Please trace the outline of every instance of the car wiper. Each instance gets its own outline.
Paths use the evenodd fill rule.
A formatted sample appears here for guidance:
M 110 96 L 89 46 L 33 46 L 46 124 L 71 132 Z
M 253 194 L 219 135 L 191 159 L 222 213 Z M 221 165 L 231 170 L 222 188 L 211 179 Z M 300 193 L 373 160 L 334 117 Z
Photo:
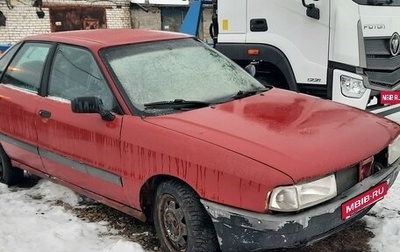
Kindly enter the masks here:
M 176 100 L 168 101 L 161 101 L 149 103 L 144 104 L 145 108 L 148 109 L 176 109 L 195 108 L 199 108 L 206 107 L 210 105 L 211 104 L 206 102 L 200 101 L 188 101 L 181 99 L 174 99 Z
M 254 95 L 265 91 L 270 90 L 267 88 L 265 89 L 261 89 L 245 91 L 239 91 L 233 96 L 231 97 L 234 99 L 239 99 Z

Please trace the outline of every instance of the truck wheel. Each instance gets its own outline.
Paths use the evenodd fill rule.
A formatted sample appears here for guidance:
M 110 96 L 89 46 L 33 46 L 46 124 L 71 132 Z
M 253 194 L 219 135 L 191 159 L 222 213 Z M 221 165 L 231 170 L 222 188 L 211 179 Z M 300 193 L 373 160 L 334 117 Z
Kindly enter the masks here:
M 169 180 L 160 184 L 155 195 L 155 204 L 153 210 L 154 225 L 162 247 L 167 252 L 212 252 L 219 251 L 219 247 L 216 234 L 211 220 L 200 201 L 198 196 L 193 190 L 182 183 L 174 180 Z
M 0 182 L 10 186 L 18 183 L 22 181 L 23 177 L 23 170 L 19 169 L 15 167 L 12 167 L 10 159 L 1 146 L 0 147 Z

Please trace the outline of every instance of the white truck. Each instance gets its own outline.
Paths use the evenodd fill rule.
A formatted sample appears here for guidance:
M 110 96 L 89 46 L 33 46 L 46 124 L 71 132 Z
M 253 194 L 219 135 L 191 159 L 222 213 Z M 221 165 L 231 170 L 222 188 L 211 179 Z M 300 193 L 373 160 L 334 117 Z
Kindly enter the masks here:
M 213 4 L 213 21 L 210 28 L 215 48 L 242 66 L 253 64 L 257 70 L 256 77 L 275 86 L 318 96 L 384 115 L 396 121 L 400 121 L 400 105 L 380 106 L 379 95 L 382 90 L 400 90 L 400 0 L 224 0 L 202 1 L 195 0 L 192 4 L 199 2 Z M 180 30 L 187 33 L 187 27 L 196 26 L 190 8 Z

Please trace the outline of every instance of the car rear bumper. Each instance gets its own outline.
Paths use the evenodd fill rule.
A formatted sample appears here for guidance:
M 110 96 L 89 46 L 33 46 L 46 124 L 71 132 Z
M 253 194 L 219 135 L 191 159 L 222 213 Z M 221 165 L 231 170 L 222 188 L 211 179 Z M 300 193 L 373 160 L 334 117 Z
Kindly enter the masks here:
M 323 238 L 348 226 L 365 215 L 371 209 L 371 205 L 353 215 L 346 220 L 342 220 L 341 215 L 341 208 L 342 204 L 381 183 L 387 181 L 390 188 L 399 173 L 398 160 L 394 165 L 375 174 L 365 179 L 350 189 L 334 199 L 318 206 L 295 214 L 284 213 L 272 215 L 252 212 L 230 207 L 205 200 L 201 200 L 212 219 L 218 238 L 220 246 L 222 251 L 260 251 L 268 249 L 295 247 L 305 245 L 313 241 Z

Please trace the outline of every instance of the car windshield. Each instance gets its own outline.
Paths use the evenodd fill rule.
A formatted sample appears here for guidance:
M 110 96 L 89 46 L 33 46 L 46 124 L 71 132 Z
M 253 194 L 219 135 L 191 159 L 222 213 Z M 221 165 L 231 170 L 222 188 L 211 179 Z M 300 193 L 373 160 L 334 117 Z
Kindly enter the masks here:
M 119 46 L 102 50 L 102 56 L 120 86 L 121 86 L 135 108 L 148 113 L 152 110 L 174 110 L 178 107 L 192 108 L 200 108 L 212 103 L 221 102 L 233 97 L 237 94 L 262 91 L 266 88 L 243 69 L 221 54 L 198 40 L 191 38 L 171 40 Z
M 355 2 L 362 5 L 377 5 L 394 6 L 400 6 L 400 0 L 352 0 Z

